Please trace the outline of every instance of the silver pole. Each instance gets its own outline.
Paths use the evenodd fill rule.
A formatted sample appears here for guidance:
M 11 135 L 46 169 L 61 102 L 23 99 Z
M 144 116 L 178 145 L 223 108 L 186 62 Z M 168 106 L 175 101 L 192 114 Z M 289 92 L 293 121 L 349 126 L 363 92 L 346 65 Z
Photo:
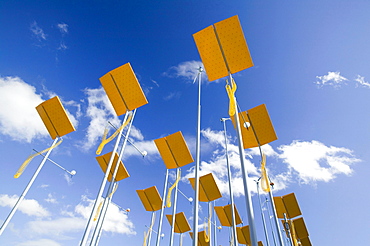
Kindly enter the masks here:
M 60 168 L 72 176 L 73 176 L 77 173 L 76 172 L 75 170 L 69 171 L 60 165 L 49 158 L 46 159 L 48 160 L 58 167 Z M 35 152 L 44 157 L 46 156 L 40 152 L 36 151 L 38 150 L 33 149 Z
M 200 155 L 200 134 L 201 106 L 201 73 L 203 72 L 203 68 L 199 66 L 198 75 L 198 105 L 197 126 L 197 130 L 196 149 L 196 153 L 195 174 L 195 187 L 194 210 L 193 233 L 193 246 L 197 246 L 198 244 L 198 227 L 199 207 L 198 209 L 199 203 L 199 177 Z
M 152 211 L 151 219 L 151 223 L 149 229 L 149 233 L 147 242 L 147 246 L 150 246 L 150 243 L 152 235 L 152 227 L 154 224 L 155 215 L 155 211 Z
M 51 147 L 44 157 L 42 161 L 32 177 L 14 206 L 0 229 L 0 235 L 2 234 L 5 229 L 12 218 L 14 214 L 17 210 L 20 204 L 21 203 L 28 192 L 33 183 L 41 170 L 53 148 L 52 148 L 57 142 L 59 138 L 57 137 L 56 137 L 51 146 Z
M 225 153 L 227 165 L 228 178 L 229 182 L 228 181 L 229 187 L 230 198 L 231 204 L 232 224 L 233 244 L 235 246 L 237 246 L 238 245 L 237 238 L 236 223 L 234 207 L 235 205 L 233 195 L 232 183 L 231 182 L 232 180 L 231 171 L 228 154 L 228 148 L 226 128 L 226 120 L 229 120 L 229 118 L 221 118 L 221 120 L 223 123 L 224 130 L 225 146 Z
M 277 216 L 277 215 L 274 202 L 272 192 L 270 188 L 269 196 L 271 203 L 272 211 L 275 224 L 278 235 L 280 245 L 283 246 L 284 246 L 284 244 L 280 228 L 279 223 Z
M 164 212 L 165 202 L 165 198 L 167 189 L 168 177 L 169 171 L 170 170 L 166 169 L 166 174 L 164 186 L 162 200 L 162 205 L 160 215 L 158 227 L 157 231 L 158 231 L 157 235 L 156 246 L 158 246 L 160 245 L 161 235 L 162 223 Z
M 267 211 L 269 218 L 269 222 L 273 238 L 274 242 L 274 245 L 276 246 L 277 244 L 276 240 L 273 226 L 271 220 L 271 216 L 268 208 L 267 207 Z M 266 198 L 265 203 L 269 202 L 268 201 L 267 196 Z
M 117 138 L 113 151 L 104 176 L 101 185 L 96 199 L 94 203 L 93 209 L 92 211 L 85 230 L 84 233 L 83 237 L 81 241 L 80 246 L 85 246 L 87 242 L 88 238 L 91 228 L 94 215 L 96 213 L 98 206 L 100 200 L 106 184 L 113 162 L 114 158 L 114 154 L 116 151 L 118 147 L 122 135 L 123 127 L 117 137 Z M 129 113 L 128 111 L 125 115 L 123 122 L 125 122 L 127 119 Z
M 135 109 L 132 116 L 131 120 L 128 126 L 127 133 L 125 136 L 123 144 L 121 148 L 115 168 L 112 176 L 112 180 L 110 183 L 109 188 L 108 186 L 107 196 L 113 191 L 115 183 L 115 178 L 118 172 L 119 166 L 119 164 L 123 156 L 123 155 L 127 142 L 130 132 L 134 118 L 136 113 L 136 109 Z M 104 200 L 103 209 L 102 208 L 102 213 L 100 213 L 98 221 L 94 231 L 93 236 L 91 242 L 96 241 L 96 245 L 98 245 L 100 238 L 102 227 L 102 225 L 104 221 L 109 204 L 113 196 L 113 195 L 109 198 Z M 111 154 L 114 155 L 115 151 Z M 122 133 L 119 134 L 123 135 Z M 96 238 L 99 237 L 99 239 Z M 93 245 L 95 244 L 90 244 Z
M 217 239 L 216 232 L 217 234 L 216 218 L 216 214 L 214 209 L 212 210 L 213 212 L 213 238 L 214 236 L 213 242 L 214 246 L 217 246 Z M 215 199 L 213 202 L 213 208 L 215 205 Z
M 251 196 L 248 186 L 247 180 L 248 178 L 248 173 L 245 167 L 245 155 L 244 151 L 240 125 L 239 123 L 239 119 L 237 103 L 235 97 L 235 106 L 236 110 L 235 115 L 235 120 L 237 131 L 236 130 L 237 135 L 239 151 L 239 155 L 240 157 L 243 180 L 247 210 L 248 219 L 251 242 L 251 246 L 258 246 L 257 236 L 256 231 L 254 220 L 254 214 Z M 229 74 L 230 82 L 231 82 L 233 78 L 232 78 L 231 74 Z
M 208 217 L 209 223 L 208 221 L 209 229 L 208 227 L 209 232 L 209 236 L 208 234 L 209 240 L 209 245 L 212 245 L 212 234 L 211 236 L 212 232 L 212 222 L 211 224 L 212 220 L 211 222 L 212 210 L 212 203 L 210 200 L 208 203 Z
M 170 240 L 170 246 L 173 246 L 174 236 L 175 223 L 175 219 L 177 203 L 178 186 L 178 182 L 175 187 L 174 201 L 173 204 L 172 218 Z M 177 172 L 176 179 L 179 177 L 180 173 L 180 168 L 177 168 Z
M 265 221 L 265 217 L 264 215 L 262 206 L 260 198 L 259 183 L 260 177 L 257 182 L 256 180 L 257 189 L 258 199 L 260 207 L 262 220 L 263 224 L 264 232 L 266 240 L 267 246 L 269 246 L 270 245 L 268 236 L 267 229 Z

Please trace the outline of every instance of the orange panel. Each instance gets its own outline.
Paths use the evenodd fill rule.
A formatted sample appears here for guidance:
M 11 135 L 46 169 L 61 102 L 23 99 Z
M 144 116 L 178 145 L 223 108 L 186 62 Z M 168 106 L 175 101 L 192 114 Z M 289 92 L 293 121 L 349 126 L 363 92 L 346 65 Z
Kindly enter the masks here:
M 273 197 L 276 211 L 277 215 L 278 218 L 283 219 L 284 219 L 284 213 L 287 214 L 287 212 L 284 205 L 282 198 L 283 197 Z
M 184 233 L 191 230 L 190 226 L 188 222 L 184 213 L 182 212 L 175 214 L 175 225 L 174 232 L 177 233 Z M 172 215 L 166 215 L 167 219 L 171 226 L 172 226 Z
M 261 146 L 265 144 L 269 143 L 275 140 L 277 140 L 277 137 L 273 126 L 269 115 L 265 104 L 263 104 L 248 110 L 248 113 L 249 119 L 253 127 L 258 139 Z
M 294 193 L 290 193 L 290 194 L 283 196 L 282 197 L 286 210 L 288 214 L 288 218 L 293 218 L 298 216 L 302 214 L 300 209 L 296 198 Z
M 222 195 L 219 190 L 212 173 L 203 176 L 199 178 L 199 201 L 203 202 L 207 202 L 215 200 L 222 197 Z M 195 178 L 189 178 L 189 180 L 193 188 L 194 190 L 195 188 Z
M 112 153 L 113 152 L 110 152 L 101 156 L 96 157 L 96 159 L 98 162 L 103 172 L 105 173 L 109 163 Z M 119 163 L 119 165 L 118 170 L 115 179 L 115 181 L 119 181 L 123 179 L 127 178 L 130 176 L 121 160 Z M 113 162 L 109 173 L 108 180 L 110 183 L 112 180 L 112 176 L 113 174 L 118 161 L 118 155 L 119 154 L 115 153 Z
M 305 224 L 304 219 L 301 217 L 297 219 L 294 219 L 293 221 L 296 237 L 299 239 L 307 238 L 309 235 L 308 231 Z
M 251 241 L 250 238 L 250 232 L 248 224 L 247 226 L 240 227 L 236 227 L 237 231 L 237 238 L 239 243 L 242 244 L 249 245 Z
M 156 211 L 161 209 L 162 205 L 162 199 L 155 185 L 146 189 L 140 190 L 136 190 L 136 191 L 146 210 L 147 211 Z
M 222 226 L 226 226 L 228 227 L 232 226 L 232 217 L 231 204 L 224 206 L 215 206 L 214 208 L 221 224 Z M 240 216 L 237 209 L 235 205 L 234 206 L 235 220 L 235 224 L 237 225 L 241 223 L 242 223 Z

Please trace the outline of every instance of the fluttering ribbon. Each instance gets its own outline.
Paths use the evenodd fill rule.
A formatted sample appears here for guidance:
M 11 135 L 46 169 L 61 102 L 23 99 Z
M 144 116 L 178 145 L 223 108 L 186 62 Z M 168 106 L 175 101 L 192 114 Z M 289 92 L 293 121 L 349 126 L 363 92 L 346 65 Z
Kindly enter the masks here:
M 93 220 L 95 221 L 97 220 L 101 210 L 103 203 L 103 201 L 101 201 L 98 208 L 94 218 Z M 118 183 L 116 183 L 116 186 L 115 184 L 113 191 L 105 198 L 110 198 L 116 191 L 118 187 Z
M 147 240 L 149 235 L 152 230 L 152 228 L 154 225 L 155 218 L 155 214 L 154 212 L 153 216 L 150 227 L 149 227 L 147 232 L 144 232 L 144 239 L 143 246 L 147 246 Z
M 176 187 L 179 182 L 181 178 L 181 169 L 179 169 L 178 175 L 176 180 L 172 186 L 168 189 L 168 192 L 166 200 L 166 207 L 170 207 L 172 206 L 171 199 L 172 192 L 175 187 Z
M 237 88 L 237 86 L 233 78 L 231 81 L 231 87 L 227 80 L 226 81 L 227 83 L 225 87 L 229 98 L 229 113 L 230 117 L 234 116 L 236 112 L 236 106 L 235 95 L 234 95 Z
M 31 155 L 26 159 L 17 171 L 15 175 L 14 174 L 14 178 L 19 178 L 26 168 L 30 162 L 33 158 L 46 152 L 53 149 L 59 145 L 60 145 L 63 140 L 64 139 L 60 139 L 56 144 L 46 149 Z
M 209 242 L 210 240 L 210 236 L 209 236 L 211 232 L 211 226 L 212 210 L 210 209 L 209 208 L 208 224 L 208 231 L 207 233 L 205 229 L 204 232 L 205 230 L 205 242 Z M 204 227 L 206 227 L 206 220 L 204 223 Z
M 266 192 L 270 192 L 270 184 L 265 165 L 266 165 L 266 157 L 264 153 L 262 153 L 261 170 L 261 186 L 262 190 Z
M 107 127 L 104 131 L 102 138 L 102 140 L 96 152 L 97 155 L 100 155 L 105 145 L 114 139 L 125 126 L 129 123 L 132 118 L 133 114 L 131 112 L 130 114 L 126 120 L 109 138 L 106 138 L 108 133 L 108 130 Z

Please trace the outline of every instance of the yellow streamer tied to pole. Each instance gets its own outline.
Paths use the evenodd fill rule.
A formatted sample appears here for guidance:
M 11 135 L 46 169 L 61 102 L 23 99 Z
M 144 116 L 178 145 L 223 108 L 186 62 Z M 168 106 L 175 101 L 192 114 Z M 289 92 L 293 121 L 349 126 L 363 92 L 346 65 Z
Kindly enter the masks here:
M 205 241 L 208 242 L 210 241 L 210 236 L 209 236 L 211 232 L 211 225 L 212 213 L 211 209 L 209 209 L 208 224 L 208 234 L 205 229 Z M 206 227 L 206 222 L 204 222 L 204 227 Z
M 169 188 L 166 200 L 166 207 L 171 207 L 172 203 L 171 205 L 171 197 L 173 189 L 174 189 L 179 182 L 181 177 L 181 169 L 179 169 L 178 177 L 177 178 L 174 184 Z
M 153 216 L 150 227 L 149 227 L 147 232 L 144 232 L 144 239 L 143 246 L 147 246 L 147 240 L 149 235 L 152 230 L 152 228 L 154 225 L 155 217 L 155 213 L 153 212 L 154 213 Z
M 14 174 L 14 178 L 19 178 L 26 168 L 32 159 L 38 155 L 42 154 L 48 151 L 53 149 L 59 145 L 60 145 L 63 140 L 64 139 L 60 139 L 56 144 L 46 149 L 31 155 L 26 159 L 17 171 L 15 175 Z
M 262 190 L 266 192 L 270 192 L 271 188 L 270 189 L 270 184 L 265 165 L 266 165 L 266 157 L 264 153 L 262 154 L 261 169 L 261 186 Z
M 101 210 L 103 203 L 103 201 L 101 201 L 98 208 L 94 218 L 93 220 L 95 221 L 97 220 Z M 109 198 L 116 192 L 116 191 L 118 187 L 118 184 L 116 184 L 113 191 L 106 197 Z
M 105 145 L 114 139 L 125 126 L 129 123 L 132 118 L 132 112 L 127 119 L 108 139 L 106 139 L 108 131 L 109 130 L 105 129 L 102 139 L 102 141 L 99 146 L 96 152 L 97 155 L 100 155 Z
M 225 86 L 229 99 L 229 113 L 230 117 L 234 116 L 236 112 L 236 106 L 235 95 L 234 95 L 237 88 L 237 86 L 234 80 L 235 79 L 232 79 L 231 84 L 231 86 L 229 85 L 227 79 L 227 85 Z

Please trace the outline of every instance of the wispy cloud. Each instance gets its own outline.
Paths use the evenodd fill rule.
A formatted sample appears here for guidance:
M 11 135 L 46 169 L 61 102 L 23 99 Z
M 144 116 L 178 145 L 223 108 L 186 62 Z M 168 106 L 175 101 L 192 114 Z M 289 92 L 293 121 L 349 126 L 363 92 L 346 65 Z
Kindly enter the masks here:
M 37 240 L 33 240 L 27 241 L 20 243 L 17 244 L 17 246 L 60 246 L 63 244 L 60 244 L 53 240 L 47 239 L 39 239 Z
M 358 86 L 364 87 L 366 88 L 370 88 L 370 83 L 364 80 L 366 79 L 362 76 L 358 75 L 357 76 L 355 79 L 355 82 L 356 80 Z
M 40 41 L 45 40 L 47 39 L 47 35 L 46 35 L 41 27 L 39 27 L 36 21 L 35 21 L 31 23 L 30 28 L 31 31 L 36 38 Z
M 320 87 L 328 85 L 328 86 L 339 87 L 344 84 L 346 83 L 344 82 L 349 80 L 348 79 L 340 75 L 340 72 L 328 72 L 328 74 L 326 75 L 320 76 L 316 76 L 316 80 L 317 79 L 315 83 Z
M 57 23 L 57 28 L 58 28 L 62 35 L 64 35 L 68 33 L 68 24 L 64 23 L 59 23 L 58 25 Z
M 179 64 L 168 69 L 169 70 L 163 74 L 166 76 L 172 78 L 182 78 L 189 82 L 193 82 L 197 75 L 198 75 L 199 69 L 200 67 L 204 68 L 204 67 L 201 61 L 196 61 L 192 60 L 194 61 L 189 61 L 183 62 Z M 205 72 L 202 72 L 202 81 L 206 81 L 207 77 Z
M 54 204 L 57 204 L 58 202 L 54 196 L 50 193 L 48 194 L 48 198 L 45 199 L 46 202 Z
M 28 215 L 29 216 L 35 216 L 40 218 L 42 217 L 46 217 L 50 216 L 50 215 L 49 211 L 40 205 L 36 200 L 32 199 L 23 199 L 22 203 L 19 204 L 18 210 L 23 213 Z M 10 196 L 6 194 L 0 194 L 0 206 L 4 207 L 8 207 L 12 208 L 15 204 L 19 197 L 16 195 Z

